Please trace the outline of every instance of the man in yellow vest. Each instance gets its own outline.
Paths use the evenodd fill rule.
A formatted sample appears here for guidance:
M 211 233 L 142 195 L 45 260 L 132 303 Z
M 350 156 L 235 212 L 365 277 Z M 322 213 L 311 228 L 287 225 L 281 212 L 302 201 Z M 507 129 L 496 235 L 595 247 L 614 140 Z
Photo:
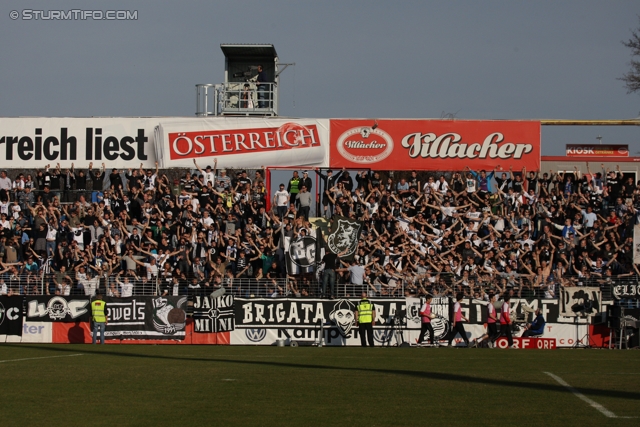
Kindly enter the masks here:
M 361 299 L 356 309 L 355 316 L 355 320 L 358 325 L 361 344 L 363 347 L 367 347 L 367 339 L 369 343 L 369 346 L 374 347 L 373 328 L 375 324 L 375 316 L 374 305 L 368 300 L 366 292 L 362 292 Z
M 98 330 L 100 330 L 100 340 L 101 344 L 104 344 L 105 336 L 105 328 L 108 322 L 106 311 L 106 304 L 103 300 L 101 294 L 97 294 L 94 300 L 91 304 L 92 312 L 92 318 L 94 323 L 93 330 L 92 344 L 96 344 L 98 334 Z

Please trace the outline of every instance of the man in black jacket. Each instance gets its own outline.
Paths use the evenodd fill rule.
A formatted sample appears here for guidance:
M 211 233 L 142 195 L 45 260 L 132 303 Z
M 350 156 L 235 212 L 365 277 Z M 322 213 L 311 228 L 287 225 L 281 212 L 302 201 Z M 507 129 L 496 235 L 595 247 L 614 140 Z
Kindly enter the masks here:
M 322 195 L 323 216 L 325 216 L 329 220 L 333 214 L 334 205 L 331 201 L 328 193 L 331 188 L 336 185 L 336 183 L 343 171 L 341 171 L 334 175 L 331 169 L 327 170 L 327 175 L 323 175 L 319 168 L 316 168 L 316 172 L 320 178 L 323 182 Z

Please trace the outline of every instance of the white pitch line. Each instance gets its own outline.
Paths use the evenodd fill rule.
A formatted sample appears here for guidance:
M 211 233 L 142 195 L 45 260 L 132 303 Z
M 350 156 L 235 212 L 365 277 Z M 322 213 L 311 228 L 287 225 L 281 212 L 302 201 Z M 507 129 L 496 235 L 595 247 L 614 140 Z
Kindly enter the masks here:
M 57 358 L 68 357 L 80 356 L 84 354 L 73 354 L 71 355 L 64 355 L 52 356 L 42 357 L 28 358 L 18 359 L 0 360 L 0 363 L 12 362 L 19 361 L 38 360 L 43 359 Z
M 592 400 L 581 393 L 570 385 L 560 377 L 550 372 L 543 372 L 547 375 L 553 378 L 557 382 L 566 388 L 579 398 L 591 406 L 599 411 L 604 415 L 609 418 L 636 418 L 634 417 L 620 417 L 611 411 L 610 411 L 598 403 Z

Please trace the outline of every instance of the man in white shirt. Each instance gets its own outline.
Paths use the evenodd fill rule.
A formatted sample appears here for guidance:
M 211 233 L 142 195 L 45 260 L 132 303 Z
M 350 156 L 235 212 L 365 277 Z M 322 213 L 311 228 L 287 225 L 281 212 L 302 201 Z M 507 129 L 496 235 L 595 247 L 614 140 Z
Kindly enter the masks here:
M 211 166 L 207 166 L 205 171 L 204 169 L 204 172 L 197 164 L 196 159 L 194 159 L 194 164 L 196 167 L 201 173 L 203 177 L 203 185 L 206 187 L 210 181 L 214 186 L 215 184 L 215 176 L 213 171 L 212 170 Z M 215 161 L 217 167 L 217 158 Z
M 1 198 L 3 199 L 8 199 L 8 194 L 12 187 L 12 182 L 10 178 L 8 178 L 7 173 L 6 171 L 2 171 L 1 173 L 0 171 L 0 195 L 4 195 L 5 196 Z
M 279 190 L 275 192 L 274 197 L 273 203 L 277 209 L 277 213 L 280 219 L 281 219 L 286 215 L 288 207 L 289 207 L 290 197 L 289 193 L 285 190 L 285 186 L 281 183 L 279 186 Z
M 597 214 L 593 212 L 593 208 L 590 206 L 588 206 L 586 212 L 584 209 L 581 211 L 583 218 L 583 222 L 584 226 L 588 229 L 592 228 L 594 225 L 594 223 L 597 219 Z
M 122 281 L 118 280 L 117 283 L 119 287 L 120 293 L 120 297 L 124 298 L 127 297 L 131 297 L 133 292 L 133 284 L 129 282 L 129 277 L 125 276 Z

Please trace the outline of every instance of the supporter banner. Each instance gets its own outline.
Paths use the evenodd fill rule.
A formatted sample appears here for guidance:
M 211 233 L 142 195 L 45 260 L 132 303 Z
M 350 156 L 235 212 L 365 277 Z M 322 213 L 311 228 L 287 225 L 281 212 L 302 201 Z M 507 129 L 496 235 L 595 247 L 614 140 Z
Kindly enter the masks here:
M 434 330 L 435 340 L 438 341 L 447 338 L 451 330 L 451 324 L 450 320 L 453 313 L 453 301 L 446 297 L 434 297 L 431 302 L 431 311 L 436 317 L 431 320 L 431 325 Z M 414 298 L 406 298 L 407 326 L 408 329 L 421 329 L 421 319 L 419 315 L 420 309 L 424 303 L 424 299 Z M 418 342 L 419 332 L 416 337 L 414 342 Z M 424 338 L 428 341 L 430 337 L 426 334 Z
M 296 275 L 314 272 L 316 259 L 316 253 L 317 247 L 316 242 L 316 238 L 313 234 L 302 237 L 293 238 L 284 236 L 283 230 L 283 240 L 286 264 L 286 270 L 289 275 Z
M 640 224 L 636 224 L 634 227 L 633 243 L 634 247 L 633 252 L 633 260 L 634 264 L 640 264 Z
M 207 296 L 194 296 L 193 307 L 194 331 L 198 333 L 212 333 L 233 331 L 235 327 L 234 296 L 230 295 L 225 295 L 220 297 L 214 298 Z
M 611 285 L 611 293 L 616 300 L 625 299 L 633 299 L 635 300 L 640 299 L 640 283 L 634 282 L 628 281 L 630 282 L 618 282 Z
M 2 296 L 0 299 L 0 342 L 11 341 L 13 337 L 22 337 L 23 317 L 23 306 L 24 298 L 21 296 L 14 296 L 10 297 Z
M 561 287 L 559 300 L 560 308 L 560 315 L 568 317 L 589 317 L 601 312 L 601 290 L 597 287 Z
M 482 121 L 448 120 L 377 120 L 371 119 L 341 120 L 331 120 L 330 168 L 371 168 L 383 170 L 436 170 L 441 171 L 462 170 L 468 167 L 474 170 L 491 170 L 499 165 L 505 170 L 512 166 L 515 171 L 526 167 L 528 171 L 540 170 L 540 123 L 536 121 Z
M 629 149 L 628 145 L 592 145 L 566 144 L 566 155 L 569 157 L 629 157 Z
M 88 321 L 91 319 L 91 314 L 90 299 L 87 297 L 76 296 L 72 297 L 62 296 L 28 296 L 26 300 L 27 311 L 26 320 L 31 321 L 65 322 Z
M 359 299 L 341 299 L 337 300 L 315 299 L 284 299 L 260 298 L 248 299 L 236 298 L 235 311 L 237 328 L 272 326 L 280 326 L 314 328 L 319 327 L 320 322 L 331 323 L 344 336 L 350 335 L 355 323 L 355 309 Z M 381 325 L 389 323 L 398 310 L 406 311 L 406 303 L 404 299 L 372 299 L 376 312 L 377 325 Z
M 108 168 L 139 168 L 141 163 L 146 168 L 154 168 L 156 159 L 154 129 L 161 120 L 166 123 L 176 119 L 166 118 L 56 118 L 34 117 L 36 118 L 0 118 L 0 160 L 9 167 L 27 164 L 33 168 L 42 168 L 49 164 L 54 168 L 57 162 L 64 168 L 69 168 L 73 162 L 76 168 L 86 168 L 91 161 L 95 168 L 99 168 L 104 161 Z M 178 118 L 182 122 L 190 120 L 186 118 Z
M 355 323 L 354 314 L 358 299 L 345 299 L 332 301 L 313 299 L 248 299 L 236 298 L 236 328 L 230 335 L 232 345 L 275 345 L 278 339 L 303 343 L 317 343 L 320 336 L 320 322 L 324 322 L 325 345 L 352 346 L 360 345 L 360 337 Z M 550 349 L 552 340 L 558 347 L 569 347 L 575 344 L 578 335 L 582 338 L 588 331 L 588 319 L 579 319 L 561 316 L 559 310 L 559 300 L 536 299 L 530 300 L 512 298 L 510 302 L 510 312 L 514 321 L 513 330 L 515 338 L 524 331 L 524 324 L 533 320 L 535 310 L 539 308 L 546 322 L 543 338 L 551 340 L 546 344 Z M 376 324 L 374 328 L 374 338 L 376 345 L 393 346 L 403 342 L 414 344 L 418 341 L 420 332 L 420 319 L 418 313 L 423 300 L 417 298 L 405 299 L 372 299 L 376 312 Z M 464 299 L 462 305 L 463 314 L 470 320 L 465 325 L 468 340 L 474 340 L 486 333 L 487 301 Z M 437 316 L 432 322 L 437 340 L 446 342 L 449 336 L 453 303 L 449 298 L 433 298 L 431 311 Z M 464 345 L 463 338 L 458 335 L 453 339 L 453 345 Z M 394 319 L 397 314 L 401 321 L 401 330 L 397 330 Z M 501 301 L 498 305 L 499 312 Z
M 337 254 L 343 254 L 340 258 L 346 261 L 352 260 L 356 253 L 358 246 L 358 241 L 362 230 L 363 222 L 354 220 L 338 215 L 334 215 L 331 220 L 329 233 L 327 237 L 327 246 L 332 253 Z
M 118 298 L 105 298 L 108 322 L 106 329 L 106 339 L 122 339 L 181 340 L 185 339 L 186 309 L 187 297 L 140 297 Z
M 162 121 L 155 130 L 155 137 L 158 142 L 157 152 L 160 165 L 165 168 L 182 167 L 192 168 L 194 159 L 203 170 L 208 164 L 213 167 L 214 159 L 217 159 L 219 168 L 259 168 L 263 166 L 305 166 L 328 167 L 329 127 L 329 120 L 300 119 L 217 117 L 166 123 Z

